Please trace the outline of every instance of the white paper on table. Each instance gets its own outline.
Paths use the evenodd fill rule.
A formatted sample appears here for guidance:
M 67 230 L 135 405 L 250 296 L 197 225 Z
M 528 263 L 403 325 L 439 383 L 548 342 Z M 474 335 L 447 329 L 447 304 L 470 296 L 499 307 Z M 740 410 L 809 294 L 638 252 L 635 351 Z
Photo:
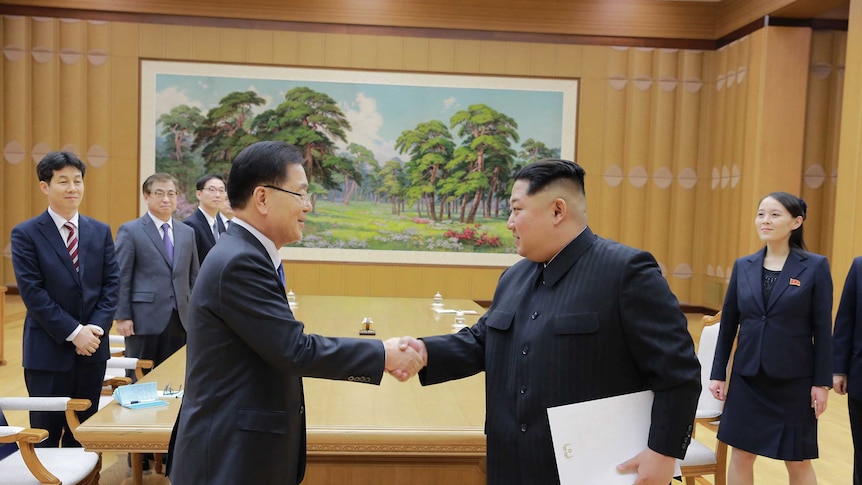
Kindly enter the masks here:
M 461 312 L 466 315 L 475 315 L 479 312 L 472 310 L 461 310 L 441 308 L 433 308 L 434 311 L 439 314 L 454 314 L 460 311 Z
M 562 485 L 578 484 L 583 485 L 631 485 L 637 476 L 633 473 L 621 474 L 616 470 L 616 466 L 635 456 L 647 447 L 654 396 L 653 391 L 642 391 L 619 396 L 548 408 L 548 413 L 558 472 Z M 680 476 L 679 461 L 676 460 L 674 476 Z

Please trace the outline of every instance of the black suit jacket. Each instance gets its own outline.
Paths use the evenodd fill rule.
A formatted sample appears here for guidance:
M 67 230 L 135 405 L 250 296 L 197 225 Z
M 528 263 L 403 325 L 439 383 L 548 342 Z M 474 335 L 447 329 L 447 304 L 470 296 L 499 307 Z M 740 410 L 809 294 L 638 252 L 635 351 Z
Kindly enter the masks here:
M 199 207 L 187 218 L 183 222 L 194 229 L 198 255 L 200 264 L 202 264 L 207 254 L 217 242 L 213 234 L 212 228 Z M 218 214 L 215 219 L 219 233 L 221 234 L 225 232 L 225 228 L 221 218 Z
M 385 355 L 381 341 L 350 338 L 331 338 L 305 333 L 303 323 L 295 320 L 287 301 L 284 288 L 263 245 L 249 231 L 233 223 L 211 252 L 209 262 L 203 266 L 192 294 L 190 320 L 187 326 L 187 351 L 186 386 L 172 458 L 171 482 L 176 485 L 261 484 L 292 485 L 303 480 L 305 465 L 305 411 L 301 377 L 314 377 L 379 384 L 384 368 Z
M 428 367 L 419 374 L 423 386 L 485 372 L 486 396 L 487 471 L 489 484 L 559 484 L 546 408 L 651 389 L 655 392 L 649 448 L 666 455 L 683 458 L 689 441 L 700 388 L 700 369 L 685 317 L 652 255 L 597 237 L 587 228 L 546 267 L 524 259 L 503 272 L 488 312 L 470 328 L 451 335 L 423 338 L 428 350 Z
M 839 305 L 834 327 L 833 342 L 833 372 L 847 376 L 847 390 L 852 398 L 862 400 L 862 309 L 860 305 L 862 301 L 862 257 L 857 257 L 853 261 L 845 282 Z
M 813 385 L 832 386 L 832 282 L 828 262 L 824 256 L 802 251 L 791 251 L 767 303 L 762 298 L 762 269 L 766 248 L 756 253 L 736 260 L 723 304 L 720 328 L 711 377 L 717 380 L 726 380 L 726 371 L 734 339 L 738 336 L 737 348 L 734 355 L 733 371 L 745 376 L 754 376 L 762 369 L 767 376 L 780 379 L 791 379 L 813 376 Z
M 23 333 L 23 365 L 26 369 L 63 372 L 71 369 L 77 358 L 103 363 L 111 356 L 107 336 L 112 325 L 118 302 L 119 272 L 111 230 L 106 224 L 79 214 L 79 272 L 75 269 L 64 242 L 51 216 L 46 212 L 13 228 L 11 235 L 12 261 L 20 295 L 27 309 Z M 77 356 L 74 344 L 65 340 L 79 324 L 96 324 L 104 330 L 105 336 L 96 352 L 90 357 Z

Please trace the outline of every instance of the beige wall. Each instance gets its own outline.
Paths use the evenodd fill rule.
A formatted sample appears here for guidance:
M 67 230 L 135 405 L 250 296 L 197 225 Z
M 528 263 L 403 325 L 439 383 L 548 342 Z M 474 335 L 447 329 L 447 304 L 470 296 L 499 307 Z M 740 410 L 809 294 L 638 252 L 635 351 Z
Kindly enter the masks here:
M 581 78 L 577 159 L 587 170 L 589 224 L 598 234 L 653 251 L 682 303 L 715 307 L 732 261 L 756 246 L 751 225 L 756 198 L 771 190 L 773 174 L 780 174 L 778 188 L 801 193 L 813 203 L 811 219 L 820 234 L 831 233 L 831 222 L 824 211 L 833 201 L 830 176 L 837 144 L 834 132 L 804 121 L 806 91 L 810 110 L 836 127 L 840 105 L 839 59 L 847 38 L 838 34 L 769 27 L 718 51 L 701 51 L 277 31 L 16 17 L 3 17 L 0 28 L 5 54 L 0 65 L 1 144 L 5 155 L 0 174 L 2 243 L 7 254 L 11 227 L 45 209 L 45 198 L 38 189 L 33 166 L 49 150 L 72 148 L 88 162 L 87 191 L 81 212 L 116 226 L 138 216 L 138 71 L 140 59 L 177 60 L 404 71 Z M 289 285 L 299 294 L 430 296 L 437 290 L 448 297 L 490 300 L 501 268 L 291 262 L 286 266 Z M 816 163 L 826 167 L 825 182 L 817 187 L 803 186 L 803 173 Z M 808 68 L 815 58 L 834 68 L 827 78 L 809 81 Z M 0 283 L 15 285 L 10 260 L 4 256 Z M 812 247 L 828 253 L 828 238 L 821 236 Z M 803 133 L 817 144 L 797 142 Z

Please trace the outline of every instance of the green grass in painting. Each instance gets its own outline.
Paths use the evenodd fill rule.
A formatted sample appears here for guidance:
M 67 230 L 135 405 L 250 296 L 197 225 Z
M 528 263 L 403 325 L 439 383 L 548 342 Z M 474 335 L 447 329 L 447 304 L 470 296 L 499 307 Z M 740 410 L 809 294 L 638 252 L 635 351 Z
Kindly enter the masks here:
M 404 250 L 448 251 L 494 253 L 513 253 L 515 249 L 511 233 L 506 227 L 506 217 L 486 219 L 477 217 L 475 224 L 465 224 L 457 222 L 457 214 L 453 214 L 454 220 L 434 223 L 426 216 L 420 220 L 414 209 L 405 210 L 400 216 L 391 214 L 391 204 L 362 201 L 353 201 L 347 206 L 320 199 L 306 221 L 303 240 L 293 246 L 305 247 Z M 447 230 L 462 235 L 458 237 L 445 237 Z M 478 245 L 474 242 L 485 234 L 485 243 Z

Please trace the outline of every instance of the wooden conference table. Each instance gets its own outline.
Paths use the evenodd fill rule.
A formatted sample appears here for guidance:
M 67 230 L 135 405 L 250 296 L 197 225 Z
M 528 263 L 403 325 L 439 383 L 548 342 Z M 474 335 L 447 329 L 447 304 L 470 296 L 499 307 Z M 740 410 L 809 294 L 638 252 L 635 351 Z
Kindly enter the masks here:
M 380 386 L 307 378 L 304 383 L 307 414 L 308 462 L 304 484 L 341 484 L 350 485 L 390 483 L 433 484 L 440 483 L 485 484 L 484 375 L 480 374 L 469 378 L 423 388 L 416 378 L 403 384 L 386 375 Z M 293 313 L 306 325 L 306 332 L 332 336 L 358 336 L 363 317 L 372 317 L 377 335 L 363 338 L 385 339 L 403 335 L 424 336 L 452 332 L 454 315 L 437 313 L 430 308 L 431 299 L 364 297 L 300 296 Z M 180 400 L 171 399 L 167 407 L 131 410 L 112 402 L 78 427 L 76 436 L 87 450 L 101 452 L 162 453 L 167 451 L 170 434 L 179 409 Z M 155 381 L 160 389 L 168 385 L 176 388 L 184 383 L 185 353 L 184 347 L 146 376 L 141 382 Z M 485 312 L 480 306 L 469 300 L 445 300 L 445 308 Z M 133 483 L 141 484 L 140 459 L 133 461 Z M 285 459 L 275 455 L 261 458 L 261 467 L 268 460 Z M 466 315 L 466 324 L 474 323 L 479 315 Z

